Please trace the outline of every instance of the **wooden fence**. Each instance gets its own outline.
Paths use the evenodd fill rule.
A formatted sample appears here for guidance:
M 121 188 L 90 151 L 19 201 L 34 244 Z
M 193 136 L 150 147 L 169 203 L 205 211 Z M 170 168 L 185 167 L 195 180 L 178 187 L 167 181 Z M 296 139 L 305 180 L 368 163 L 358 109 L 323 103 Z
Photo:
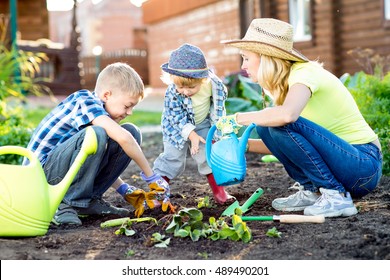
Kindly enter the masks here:
M 102 69 L 109 64 L 116 62 L 124 62 L 128 64 L 136 70 L 141 77 L 145 85 L 149 84 L 149 74 L 147 60 L 147 51 L 140 49 L 125 49 L 101 54 L 103 55 L 97 56 L 81 57 L 82 66 L 82 70 L 81 74 L 82 80 L 82 87 L 88 89 L 93 90 L 95 85 L 97 75 L 100 71 Z
M 55 95 L 68 95 L 81 88 L 80 69 L 79 65 L 78 53 L 75 49 L 69 48 L 52 48 L 42 45 L 33 46 L 31 45 L 23 45 L 18 48 L 24 51 L 29 51 L 37 53 L 40 52 L 44 53 L 48 56 L 49 60 L 40 64 L 40 72 L 36 74 L 36 77 L 41 77 L 49 81 L 42 83 L 50 88 Z

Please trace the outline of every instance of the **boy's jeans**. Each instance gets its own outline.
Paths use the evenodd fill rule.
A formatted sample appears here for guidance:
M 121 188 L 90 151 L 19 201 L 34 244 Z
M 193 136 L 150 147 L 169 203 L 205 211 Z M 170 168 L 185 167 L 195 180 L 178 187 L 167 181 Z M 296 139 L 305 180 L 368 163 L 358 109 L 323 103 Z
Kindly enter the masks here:
M 305 190 L 316 191 L 321 187 L 338 190 L 340 192 L 350 191 L 352 197 L 359 198 L 371 192 L 378 184 L 382 174 L 382 154 L 378 147 L 371 143 L 366 144 L 352 145 L 348 143 L 326 129 L 300 116 L 296 122 L 280 127 L 256 127 L 258 134 L 268 148 L 279 160 L 284 166 L 288 174 L 295 180 L 304 186 Z
M 92 126 L 95 130 L 98 142 L 98 148 L 96 154 L 88 156 L 85 162 L 80 169 L 73 182 L 70 186 L 63 200 L 68 205 L 79 207 L 88 207 L 92 198 L 100 198 L 128 166 L 131 160 L 118 144 L 107 136 L 106 132 L 103 128 L 96 126 Z M 48 182 L 53 185 L 59 183 L 65 176 L 81 148 L 85 133 L 85 128 L 57 147 L 50 153 L 44 166 L 44 171 L 46 175 Z M 130 132 L 138 143 L 141 144 L 142 138 L 140 131 L 134 124 L 126 123 L 121 126 Z

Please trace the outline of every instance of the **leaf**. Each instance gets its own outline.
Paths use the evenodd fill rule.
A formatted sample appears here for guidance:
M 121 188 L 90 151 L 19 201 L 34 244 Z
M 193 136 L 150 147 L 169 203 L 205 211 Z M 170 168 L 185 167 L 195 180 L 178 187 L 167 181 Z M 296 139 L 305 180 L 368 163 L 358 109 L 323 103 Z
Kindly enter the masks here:
M 201 235 L 201 231 L 197 229 L 193 230 L 195 231 L 190 232 L 190 236 L 193 242 L 194 241 L 198 241 Z
M 186 237 L 190 235 L 190 231 L 183 229 L 178 229 L 180 230 L 175 231 L 174 236 L 178 237 L 182 237 L 182 238 Z
M 154 245 L 154 247 L 163 248 L 167 248 L 170 242 L 170 238 L 167 239 L 161 242 Z
M 266 233 L 267 236 L 277 238 L 281 238 L 281 234 L 283 234 L 277 230 L 276 227 L 272 227 L 274 228 L 268 229 L 268 231 Z
M 233 230 L 229 228 L 225 228 L 219 231 L 219 237 L 222 239 L 226 239 L 230 237 L 235 234 L 234 230 Z

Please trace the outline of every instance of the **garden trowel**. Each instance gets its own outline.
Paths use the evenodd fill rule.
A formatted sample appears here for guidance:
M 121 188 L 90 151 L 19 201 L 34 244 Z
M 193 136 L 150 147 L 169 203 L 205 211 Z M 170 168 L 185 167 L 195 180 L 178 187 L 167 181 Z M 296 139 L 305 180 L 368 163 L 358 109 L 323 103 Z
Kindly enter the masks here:
M 247 212 L 249 209 L 253 204 L 263 193 L 264 192 L 262 188 L 258 188 L 249 198 L 242 206 L 240 206 L 238 201 L 236 201 L 227 208 L 221 215 L 222 216 L 230 216 L 234 214 L 236 208 L 239 208 L 242 212 L 243 213 Z

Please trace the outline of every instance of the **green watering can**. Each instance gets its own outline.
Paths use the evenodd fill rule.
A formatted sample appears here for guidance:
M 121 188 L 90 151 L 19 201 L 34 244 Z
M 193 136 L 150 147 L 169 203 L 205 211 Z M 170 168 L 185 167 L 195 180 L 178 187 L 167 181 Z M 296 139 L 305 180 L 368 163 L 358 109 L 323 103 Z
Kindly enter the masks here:
M 0 236 L 38 236 L 47 234 L 50 223 L 59 205 L 80 168 L 85 161 L 88 155 L 95 154 L 97 149 L 97 140 L 95 132 L 92 127 L 87 127 L 83 143 L 80 151 L 66 175 L 61 182 L 55 185 L 49 185 L 46 180 L 46 176 L 36 155 L 26 148 L 15 146 L 4 146 L 0 147 L 0 155 L 5 154 L 15 154 L 29 158 L 30 163 L 25 166 L 16 165 L 0 164 Z

